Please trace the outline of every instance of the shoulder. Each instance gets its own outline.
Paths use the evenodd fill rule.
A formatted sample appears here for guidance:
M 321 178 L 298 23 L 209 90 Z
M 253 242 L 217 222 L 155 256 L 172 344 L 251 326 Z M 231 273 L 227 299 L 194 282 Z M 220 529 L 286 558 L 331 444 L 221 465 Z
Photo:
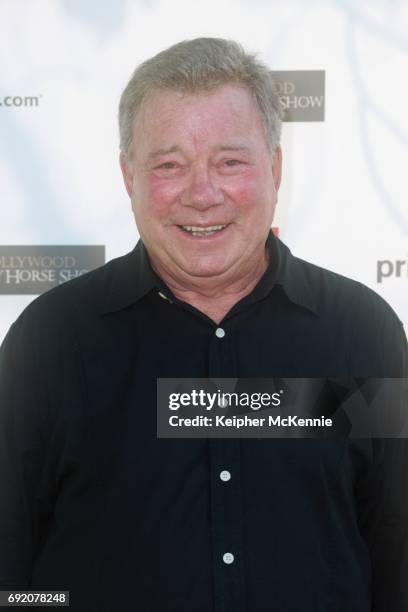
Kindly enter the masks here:
M 317 312 L 327 333 L 342 334 L 347 338 L 349 358 L 352 370 L 364 369 L 364 364 L 378 364 L 378 371 L 384 376 L 402 376 L 406 369 L 407 341 L 402 322 L 391 306 L 375 291 L 362 283 L 295 257 L 314 298 Z
M 132 252 L 114 259 L 101 266 L 78 277 L 53 288 L 37 297 L 25 308 L 12 325 L 6 337 L 7 343 L 21 348 L 20 352 L 27 350 L 30 345 L 44 349 L 50 344 L 54 346 L 72 343 L 80 330 L 89 329 L 90 333 L 94 327 L 97 331 L 101 311 L 107 297 L 111 293 L 113 284 L 123 272 L 124 268 L 129 267 Z
M 74 279 L 65 282 L 51 289 L 34 299 L 24 310 L 16 322 L 17 324 L 20 319 L 42 321 L 51 321 L 62 318 L 71 320 L 77 316 L 85 317 L 94 315 L 100 311 L 106 297 L 111 290 L 112 283 L 129 260 L 131 253 L 111 260 L 105 264 Z
M 340 309 L 344 312 L 349 312 L 352 318 L 363 315 L 378 318 L 384 321 L 388 319 L 401 324 L 397 315 L 390 305 L 375 291 L 362 283 L 294 256 L 296 263 L 310 288 L 315 300 L 317 309 L 323 311 Z

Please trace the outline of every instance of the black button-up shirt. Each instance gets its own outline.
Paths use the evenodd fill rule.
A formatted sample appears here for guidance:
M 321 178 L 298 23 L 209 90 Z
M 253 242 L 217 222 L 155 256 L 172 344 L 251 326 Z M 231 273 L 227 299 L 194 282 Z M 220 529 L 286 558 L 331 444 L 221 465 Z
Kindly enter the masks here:
M 270 265 L 252 292 L 234 305 L 219 325 L 192 306 L 177 299 L 153 271 L 141 241 L 132 252 L 44 294 L 32 302 L 10 329 L 0 354 L 0 588 L 70 590 L 71 610 L 85 612 L 402 612 L 408 611 L 408 449 L 406 440 L 327 439 L 158 439 L 156 435 L 156 378 L 161 377 L 399 377 L 407 374 L 406 340 L 401 323 L 388 305 L 370 289 L 294 257 L 282 242 L 270 235 L 267 242 Z

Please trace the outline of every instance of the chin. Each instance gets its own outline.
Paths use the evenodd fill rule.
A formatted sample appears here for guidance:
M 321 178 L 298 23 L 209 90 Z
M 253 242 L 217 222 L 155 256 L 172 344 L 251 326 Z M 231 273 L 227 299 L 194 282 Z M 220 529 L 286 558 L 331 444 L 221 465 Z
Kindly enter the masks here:
M 230 266 L 224 263 L 222 264 L 214 262 L 197 262 L 196 264 L 188 261 L 184 267 L 185 272 L 192 276 L 205 277 L 210 277 L 222 275 L 224 273 L 228 270 Z
M 187 271 L 190 276 L 205 278 L 211 278 L 221 276 L 227 270 L 223 269 L 192 269 Z

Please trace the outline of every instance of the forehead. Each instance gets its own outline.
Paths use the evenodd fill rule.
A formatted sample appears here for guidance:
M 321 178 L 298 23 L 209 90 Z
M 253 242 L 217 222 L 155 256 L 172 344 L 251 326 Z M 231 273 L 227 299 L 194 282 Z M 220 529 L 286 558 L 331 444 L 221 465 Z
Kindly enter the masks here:
M 134 138 L 137 150 L 143 144 L 157 144 L 168 139 L 181 138 L 199 143 L 212 142 L 218 139 L 232 138 L 249 140 L 260 137 L 264 139 L 263 127 L 258 107 L 250 92 L 242 86 L 227 84 L 213 91 L 195 94 L 164 90 L 155 93 L 145 100 L 136 117 L 133 128 Z

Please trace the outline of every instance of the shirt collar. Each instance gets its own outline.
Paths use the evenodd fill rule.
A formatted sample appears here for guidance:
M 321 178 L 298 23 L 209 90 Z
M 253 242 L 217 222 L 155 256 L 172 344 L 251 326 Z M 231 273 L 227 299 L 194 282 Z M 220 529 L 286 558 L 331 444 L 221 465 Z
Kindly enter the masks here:
M 159 288 L 163 293 L 166 289 L 166 286 L 160 278 L 155 273 L 151 266 L 147 252 L 143 243 L 140 238 L 133 250 L 124 256 L 114 259 L 105 266 L 106 269 L 110 268 L 108 275 L 108 284 L 104 302 L 101 309 L 102 313 L 107 313 L 119 311 L 136 302 L 149 292 L 155 288 Z
M 147 252 L 143 243 L 140 239 L 133 250 L 126 255 L 113 260 L 103 267 L 109 268 L 108 284 L 101 310 L 102 313 L 116 312 L 123 309 L 139 300 L 151 290 L 159 290 L 170 302 L 174 297 L 171 291 L 160 277 L 152 269 Z M 290 300 L 296 304 L 318 314 L 315 293 L 308 277 L 306 268 L 309 264 L 293 256 L 289 248 L 270 231 L 266 243 L 269 259 L 268 268 L 251 294 L 257 300 L 266 296 L 276 285 L 280 285 Z
M 275 268 L 274 283 L 281 286 L 290 300 L 296 304 L 306 308 L 318 316 L 318 310 L 316 290 L 316 278 L 312 279 L 310 274 L 311 264 L 294 256 L 286 245 L 278 238 L 274 236 L 271 231 L 267 241 L 267 245 L 269 249 L 270 261 L 275 261 Z

